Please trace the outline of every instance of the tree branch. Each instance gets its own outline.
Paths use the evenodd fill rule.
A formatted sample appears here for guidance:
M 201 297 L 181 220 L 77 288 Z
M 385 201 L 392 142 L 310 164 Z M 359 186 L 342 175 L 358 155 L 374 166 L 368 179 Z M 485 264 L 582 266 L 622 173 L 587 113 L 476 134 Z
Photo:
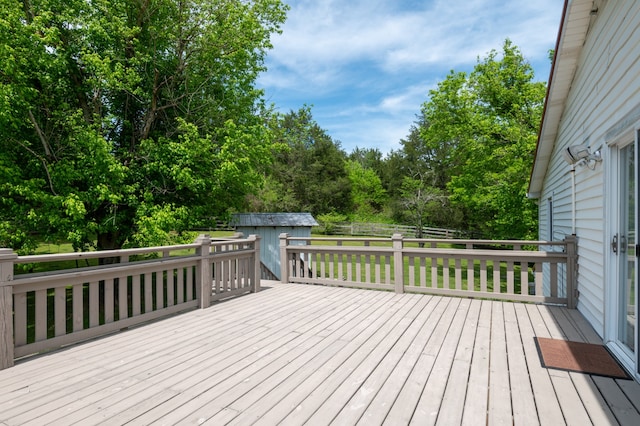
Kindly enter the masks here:
M 26 145 L 18 140 L 14 139 L 15 141 L 25 149 L 31 153 L 42 162 L 47 178 L 49 186 L 53 195 L 58 195 L 54 189 L 52 179 L 48 169 L 48 167 L 46 159 L 41 156 L 36 152 Z
M 42 144 L 47 158 L 52 158 L 53 156 L 48 142 L 44 134 L 40 128 L 31 110 L 29 110 L 28 113 L 31 121 Z

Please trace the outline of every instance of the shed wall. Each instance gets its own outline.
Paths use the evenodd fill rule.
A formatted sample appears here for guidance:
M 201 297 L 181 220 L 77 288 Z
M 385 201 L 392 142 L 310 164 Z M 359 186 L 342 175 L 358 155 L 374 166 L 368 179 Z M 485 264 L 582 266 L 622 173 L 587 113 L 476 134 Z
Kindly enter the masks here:
M 269 226 L 267 227 L 237 227 L 237 231 L 242 233 L 246 236 L 253 235 L 258 235 L 261 237 L 260 246 L 260 254 L 262 263 L 280 280 L 280 263 L 279 238 L 280 234 L 285 233 L 292 237 L 311 237 L 311 227 L 277 227 Z

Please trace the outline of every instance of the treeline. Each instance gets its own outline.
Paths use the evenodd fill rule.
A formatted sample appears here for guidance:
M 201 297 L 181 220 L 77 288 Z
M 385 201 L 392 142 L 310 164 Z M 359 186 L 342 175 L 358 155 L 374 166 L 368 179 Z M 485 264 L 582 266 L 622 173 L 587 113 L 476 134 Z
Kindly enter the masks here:
M 280 32 L 289 8 L 280 0 L 173 1 L 133 2 L 126 0 L 38 0 L 5 3 L 0 21 L 0 209 L 0 245 L 28 254 L 42 241 L 69 241 L 76 250 L 150 246 L 182 241 L 182 232 L 238 211 L 308 211 L 321 220 L 349 220 L 403 223 L 421 228 L 426 225 L 482 232 L 486 237 L 527 238 L 536 235 L 536 206 L 524 196 L 533 156 L 545 85 L 534 81 L 533 71 L 516 47 L 507 40 L 501 51 L 493 51 L 469 73 L 452 72 L 430 93 L 400 149 L 385 155 L 366 146 L 348 153 L 315 122 L 309 106 L 284 114 L 275 113 L 255 84 L 263 71 L 272 36 Z
M 400 141 L 401 148 L 384 155 L 375 148 L 357 148 L 348 154 L 313 120 L 311 108 L 306 106 L 286 114 L 274 114 L 268 123 L 277 143 L 272 165 L 265 172 L 262 188 L 246 197 L 251 211 L 309 211 L 321 221 L 395 222 L 419 227 L 429 226 L 474 231 L 488 238 L 534 239 L 537 233 L 537 209 L 534 202 L 525 198 L 545 92 L 545 84 L 534 80 L 533 70 L 513 44 L 507 40 L 501 52 L 493 51 L 469 73 L 452 71 L 429 95 L 407 137 Z

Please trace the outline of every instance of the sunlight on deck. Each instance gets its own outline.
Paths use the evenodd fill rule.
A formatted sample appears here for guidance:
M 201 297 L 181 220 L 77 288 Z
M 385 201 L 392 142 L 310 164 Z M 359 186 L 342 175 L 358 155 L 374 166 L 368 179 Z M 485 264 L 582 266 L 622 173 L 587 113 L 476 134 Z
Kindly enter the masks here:
M 537 336 L 598 343 L 599 338 L 576 310 L 538 305 L 304 285 L 288 285 L 263 281 L 263 291 L 227 301 L 37 357 L 19 360 L 14 367 L 0 372 L 0 424 L 148 424 L 295 424 L 474 424 L 640 424 L 640 386 L 634 381 L 612 379 L 541 368 L 533 337 Z

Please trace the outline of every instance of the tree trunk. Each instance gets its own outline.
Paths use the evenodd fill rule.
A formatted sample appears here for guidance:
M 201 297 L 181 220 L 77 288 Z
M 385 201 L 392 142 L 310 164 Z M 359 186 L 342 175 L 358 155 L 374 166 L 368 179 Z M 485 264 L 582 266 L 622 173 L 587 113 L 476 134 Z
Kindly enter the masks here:
M 116 231 L 115 232 L 105 233 L 99 233 L 97 236 L 97 248 L 99 251 L 108 250 L 116 250 L 122 248 L 122 241 L 120 241 L 120 233 Z M 119 257 L 115 257 L 105 258 L 99 258 L 99 264 L 102 265 L 119 263 Z

